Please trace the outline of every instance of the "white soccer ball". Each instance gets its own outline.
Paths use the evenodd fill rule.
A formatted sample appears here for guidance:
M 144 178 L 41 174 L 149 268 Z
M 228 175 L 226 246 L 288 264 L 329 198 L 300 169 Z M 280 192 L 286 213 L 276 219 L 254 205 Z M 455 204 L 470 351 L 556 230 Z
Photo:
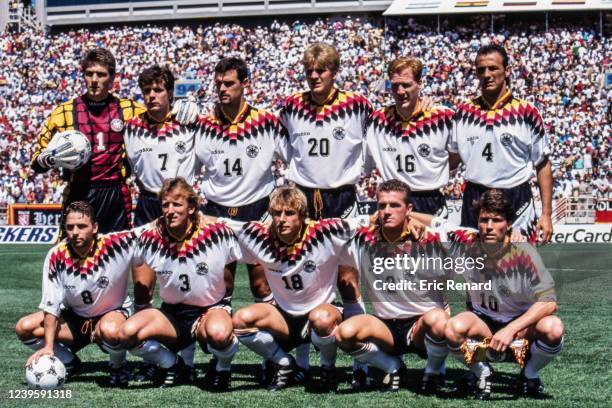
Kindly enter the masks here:
M 66 370 L 64 365 L 56 356 L 51 356 L 43 355 L 35 362 L 26 367 L 26 380 L 30 389 L 56 389 L 62 387 L 66 378 Z
M 49 153 L 51 158 L 58 163 L 58 167 L 65 168 L 69 170 L 75 170 L 81 167 L 87 163 L 91 156 L 91 145 L 87 137 L 82 133 L 76 130 L 70 130 L 55 134 L 46 149 Z

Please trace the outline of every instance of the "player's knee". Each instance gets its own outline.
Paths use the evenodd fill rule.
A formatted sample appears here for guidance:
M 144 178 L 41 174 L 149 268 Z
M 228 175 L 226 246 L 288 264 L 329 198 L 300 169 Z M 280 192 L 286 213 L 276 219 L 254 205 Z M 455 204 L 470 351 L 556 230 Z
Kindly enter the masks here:
M 337 316 L 327 310 L 323 309 L 316 309 L 309 314 L 309 318 L 310 324 L 312 328 L 318 335 L 323 336 L 329 336 L 333 332 L 336 327 L 337 323 Z
M 346 349 L 351 347 L 355 343 L 358 330 L 358 327 L 349 321 L 350 322 L 345 322 L 339 325 L 335 331 L 337 344 L 346 351 Z
M 213 347 L 219 349 L 225 348 L 229 345 L 232 334 L 232 330 L 227 328 L 223 325 L 213 325 L 206 327 L 206 341 Z
M 445 335 L 445 329 L 448 319 L 447 313 L 441 309 L 436 308 L 427 312 L 424 316 L 423 320 L 426 330 L 435 336 L 441 337 Z
M 100 323 L 99 332 L 100 330 L 100 335 L 104 341 L 110 344 L 114 345 L 119 343 L 121 339 L 121 324 L 117 322 L 113 321 L 104 321 Z
M 549 344 L 555 344 L 560 342 L 563 336 L 564 332 L 564 326 L 562 321 L 556 316 L 547 316 L 540 321 L 537 326 L 539 332 L 541 337 Z
M 256 315 L 251 309 L 247 307 L 237 311 L 232 318 L 232 324 L 235 329 L 243 329 L 247 328 L 252 327 L 256 319 Z
M 15 331 L 18 338 L 22 341 L 27 340 L 33 337 L 33 333 L 35 326 L 30 318 L 27 316 L 21 318 L 17 323 L 15 327 Z
M 455 318 L 451 318 L 446 323 L 444 331 L 444 335 L 448 341 L 452 342 L 457 343 L 462 341 L 466 334 L 468 329 L 466 325 L 459 319 Z
M 122 346 L 126 348 L 133 347 L 137 341 L 137 336 L 139 329 L 139 325 L 132 321 L 128 320 L 122 324 L 119 330 L 119 341 Z

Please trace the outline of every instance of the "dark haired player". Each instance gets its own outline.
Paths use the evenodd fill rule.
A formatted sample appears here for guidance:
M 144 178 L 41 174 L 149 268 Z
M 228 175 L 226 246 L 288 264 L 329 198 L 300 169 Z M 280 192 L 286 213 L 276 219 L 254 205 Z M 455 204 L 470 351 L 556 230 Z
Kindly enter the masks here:
M 55 355 L 64 363 L 70 376 L 80 369 L 81 363 L 75 353 L 90 343 L 97 343 L 110 356 L 110 386 L 126 386 L 129 378 L 125 369 L 126 353 L 119 345 L 119 328 L 130 314 L 126 306 L 132 305 L 127 292 L 128 279 L 134 248 L 135 238 L 133 232 L 120 232 L 103 235 L 98 233 L 98 226 L 92 206 L 86 202 L 74 201 L 67 206 L 65 216 L 66 239 L 54 246 L 47 255 L 43 268 L 43 294 L 39 307 L 41 311 L 21 318 L 16 326 L 16 333 L 23 343 L 36 352 L 28 360 L 28 364 L 44 355 Z

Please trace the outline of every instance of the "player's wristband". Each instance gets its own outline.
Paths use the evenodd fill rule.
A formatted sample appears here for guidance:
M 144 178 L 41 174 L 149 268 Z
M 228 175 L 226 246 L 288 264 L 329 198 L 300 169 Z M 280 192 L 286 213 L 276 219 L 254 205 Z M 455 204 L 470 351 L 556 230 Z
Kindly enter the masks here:
M 51 168 L 51 164 L 49 160 L 49 156 L 40 154 L 36 159 L 39 165 L 44 168 Z

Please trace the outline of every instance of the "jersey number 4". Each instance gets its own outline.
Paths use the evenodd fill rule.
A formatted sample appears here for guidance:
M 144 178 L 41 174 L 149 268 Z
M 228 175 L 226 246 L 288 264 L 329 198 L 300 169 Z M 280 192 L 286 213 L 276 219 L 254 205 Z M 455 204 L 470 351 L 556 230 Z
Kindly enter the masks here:
M 482 157 L 485 157 L 486 161 L 491 162 L 493 161 L 493 156 L 491 144 L 490 142 L 486 144 L 482 152 Z

